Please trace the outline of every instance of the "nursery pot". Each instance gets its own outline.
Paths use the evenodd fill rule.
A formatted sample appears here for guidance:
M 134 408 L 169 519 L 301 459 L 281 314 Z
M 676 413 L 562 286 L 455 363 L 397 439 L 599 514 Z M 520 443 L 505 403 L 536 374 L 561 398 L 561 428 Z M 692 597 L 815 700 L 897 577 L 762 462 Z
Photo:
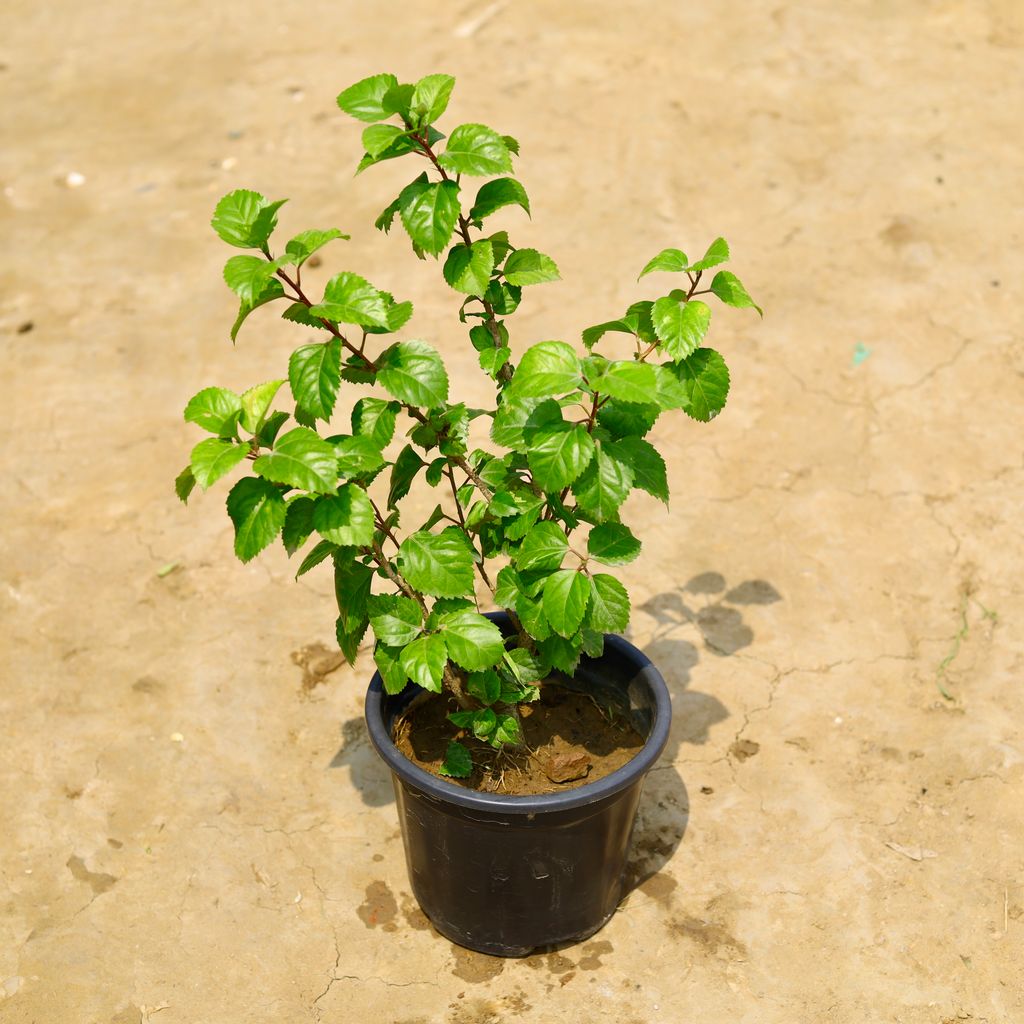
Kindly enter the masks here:
M 507 957 L 524 956 L 537 949 L 586 939 L 610 919 L 622 896 L 627 855 L 643 782 L 665 747 L 671 718 L 670 698 L 663 677 L 645 655 L 621 637 L 608 635 L 601 658 L 583 657 L 573 679 L 584 686 L 618 690 L 645 744 L 631 761 L 600 780 L 560 792 L 540 795 L 512 796 L 470 790 L 440 779 L 416 766 L 398 750 L 391 738 L 392 721 L 422 691 L 412 683 L 399 695 L 386 695 L 380 675 L 375 672 L 368 691 L 365 710 L 370 739 L 392 773 L 411 886 L 421 908 L 439 932 L 455 943 L 483 953 Z M 488 615 L 505 631 L 510 627 L 504 612 Z

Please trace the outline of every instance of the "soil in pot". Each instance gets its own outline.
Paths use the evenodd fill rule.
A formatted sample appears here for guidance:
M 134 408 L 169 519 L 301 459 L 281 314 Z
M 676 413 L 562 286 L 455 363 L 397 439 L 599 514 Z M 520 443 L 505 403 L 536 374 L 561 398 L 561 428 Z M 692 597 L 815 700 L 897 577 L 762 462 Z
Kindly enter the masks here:
M 575 690 L 554 679 L 542 684 L 540 700 L 520 707 L 524 750 L 500 753 L 447 720 L 447 713 L 460 710 L 452 697 L 429 695 L 415 701 L 395 722 L 391 735 L 400 752 L 421 768 L 453 784 L 480 791 L 514 795 L 532 795 L 559 792 L 599 780 L 629 762 L 644 746 L 644 739 L 632 725 L 626 711 L 600 695 Z M 450 741 L 458 739 L 472 752 L 474 773 L 466 779 L 447 778 L 438 774 Z

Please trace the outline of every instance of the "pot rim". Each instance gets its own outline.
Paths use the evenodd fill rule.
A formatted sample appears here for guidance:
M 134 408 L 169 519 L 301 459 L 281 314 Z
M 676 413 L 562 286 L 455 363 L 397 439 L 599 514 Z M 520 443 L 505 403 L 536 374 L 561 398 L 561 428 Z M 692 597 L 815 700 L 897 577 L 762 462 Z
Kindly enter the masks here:
M 653 717 L 650 730 L 643 747 L 630 761 L 603 778 L 563 792 L 531 795 L 508 795 L 479 792 L 448 782 L 417 766 L 398 750 L 385 723 L 385 705 L 387 697 L 379 671 L 374 673 L 368 689 L 365 704 L 365 716 L 371 742 L 388 767 L 405 783 L 440 801 L 475 811 L 529 816 L 584 807 L 610 798 L 633 785 L 650 771 L 666 747 L 671 719 L 672 707 L 668 688 L 659 670 L 642 651 L 618 635 L 605 634 L 606 651 L 611 650 L 631 664 L 636 671 L 631 683 L 641 682 L 651 694 Z M 606 655 L 594 660 L 599 664 Z

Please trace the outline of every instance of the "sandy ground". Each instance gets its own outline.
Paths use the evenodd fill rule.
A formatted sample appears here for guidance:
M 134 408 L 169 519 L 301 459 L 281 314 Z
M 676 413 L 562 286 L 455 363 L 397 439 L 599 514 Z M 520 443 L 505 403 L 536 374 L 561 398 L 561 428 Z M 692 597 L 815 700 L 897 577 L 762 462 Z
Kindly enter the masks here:
M 0 32 L 3 433 L 0 744 L 0 1018 L 6 1023 L 390 1022 L 879 1022 L 1024 1021 L 1024 755 L 1021 406 L 1024 347 L 1020 311 L 1024 6 L 1017 0 L 707 4 L 377 3 L 35 4 L 11 0 Z M 319 270 L 355 269 L 417 304 L 411 331 L 441 346 L 461 394 L 484 388 L 439 275 L 370 223 L 409 175 L 407 165 L 352 178 L 360 130 L 333 105 L 338 88 L 381 69 L 407 78 L 442 69 L 459 76 L 453 118 L 484 121 L 519 137 L 535 222 L 506 215 L 517 239 L 554 255 L 565 282 L 535 289 L 514 322 L 514 345 L 577 333 L 649 292 L 631 280 L 663 245 L 698 250 L 719 232 L 733 244 L 737 270 L 768 314 L 716 312 L 712 333 L 734 370 L 731 406 L 710 428 L 669 418 L 660 429 L 674 496 L 671 508 L 631 498 L 648 556 L 624 571 L 637 605 L 631 636 L 667 674 L 677 710 L 669 751 L 649 780 L 636 842 L 636 887 L 610 925 L 583 947 L 509 963 L 459 951 L 432 932 L 410 898 L 389 780 L 367 745 L 360 708 L 368 672 L 334 665 L 330 574 L 313 573 L 298 585 L 281 550 L 243 569 L 234 560 L 220 491 L 181 507 L 169 486 L 198 435 L 180 420 L 184 400 L 209 382 L 237 388 L 277 376 L 302 333 L 267 316 L 228 343 L 234 303 L 218 278 L 227 252 L 206 226 L 216 198 L 240 185 L 287 197 L 283 230 L 336 225 L 354 234 Z

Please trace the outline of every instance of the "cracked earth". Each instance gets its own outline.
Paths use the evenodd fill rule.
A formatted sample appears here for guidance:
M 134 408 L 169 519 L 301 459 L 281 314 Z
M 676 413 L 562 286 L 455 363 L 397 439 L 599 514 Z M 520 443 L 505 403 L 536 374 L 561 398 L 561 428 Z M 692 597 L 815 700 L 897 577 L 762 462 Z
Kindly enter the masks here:
M 726 18 L 720 5 L 477 3 L 204 4 L 39 6 L 13 0 L 0 16 L 0 75 L 7 143 L 0 150 L 0 353 L 4 394 L 0 662 L 0 1019 L 6 1024 L 176 1024 L 371 1020 L 389 1024 L 784 1022 L 1024 1022 L 1024 695 L 1021 407 L 1024 390 L 1019 132 L 1024 18 L 1017 0 L 752 3 Z M 466 953 L 436 935 L 411 898 L 389 780 L 371 750 L 360 717 L 367 675 L 332 658 L 332 587 L 326 571 L 296 582 L 281 550 L 244 568 L 235 563 L 220 491 L 179 506 L 170 485 L 197 436 L 180 419 L 185 399 L 209 382 L 238 389 L 277 376 L 302 332 L 255 315 L 231 348 L 232 299 L 219 279 L 226 252 L 207 227 L 216 198 L 237 186 L 289 197 L 281 230 L 336 226 L 353 233 L 309 278 L 351 268 L 417 305 L 410 331 L 443 349 L 457 391 L 470 399 L 484 384 L 439 274 L 370 225 L 410 173 L 391 164 L 354 180 L 359 130 L 333 106 L 340 87 L 380 69 L 408 78 L 443 69 L 459 77 L 451 114 L 517 135 L 535 222 L 506 215 L 516 240 L 554 255 L 565 281 L 532 289 L 513 325 L 513 345 L 568 338 L 649 293 L 634 275 L 663 246 L 698 250 L 719 233 L 730 240 L 739 274 L 768 315 L 715 309 L 711 334 L 733 370 L 730 405 L 709 427 L 670 418 L 657 431 L 673 487 L 670 510 L 640 494 L 625 512 L 645 541 L 646 557 L 621 572 L 635 600 L 631 637 L 664 671 L 676 707 L 671 742 L 645 787 L 627 898 L 609 925 L 586 944 L 509 962 Z

